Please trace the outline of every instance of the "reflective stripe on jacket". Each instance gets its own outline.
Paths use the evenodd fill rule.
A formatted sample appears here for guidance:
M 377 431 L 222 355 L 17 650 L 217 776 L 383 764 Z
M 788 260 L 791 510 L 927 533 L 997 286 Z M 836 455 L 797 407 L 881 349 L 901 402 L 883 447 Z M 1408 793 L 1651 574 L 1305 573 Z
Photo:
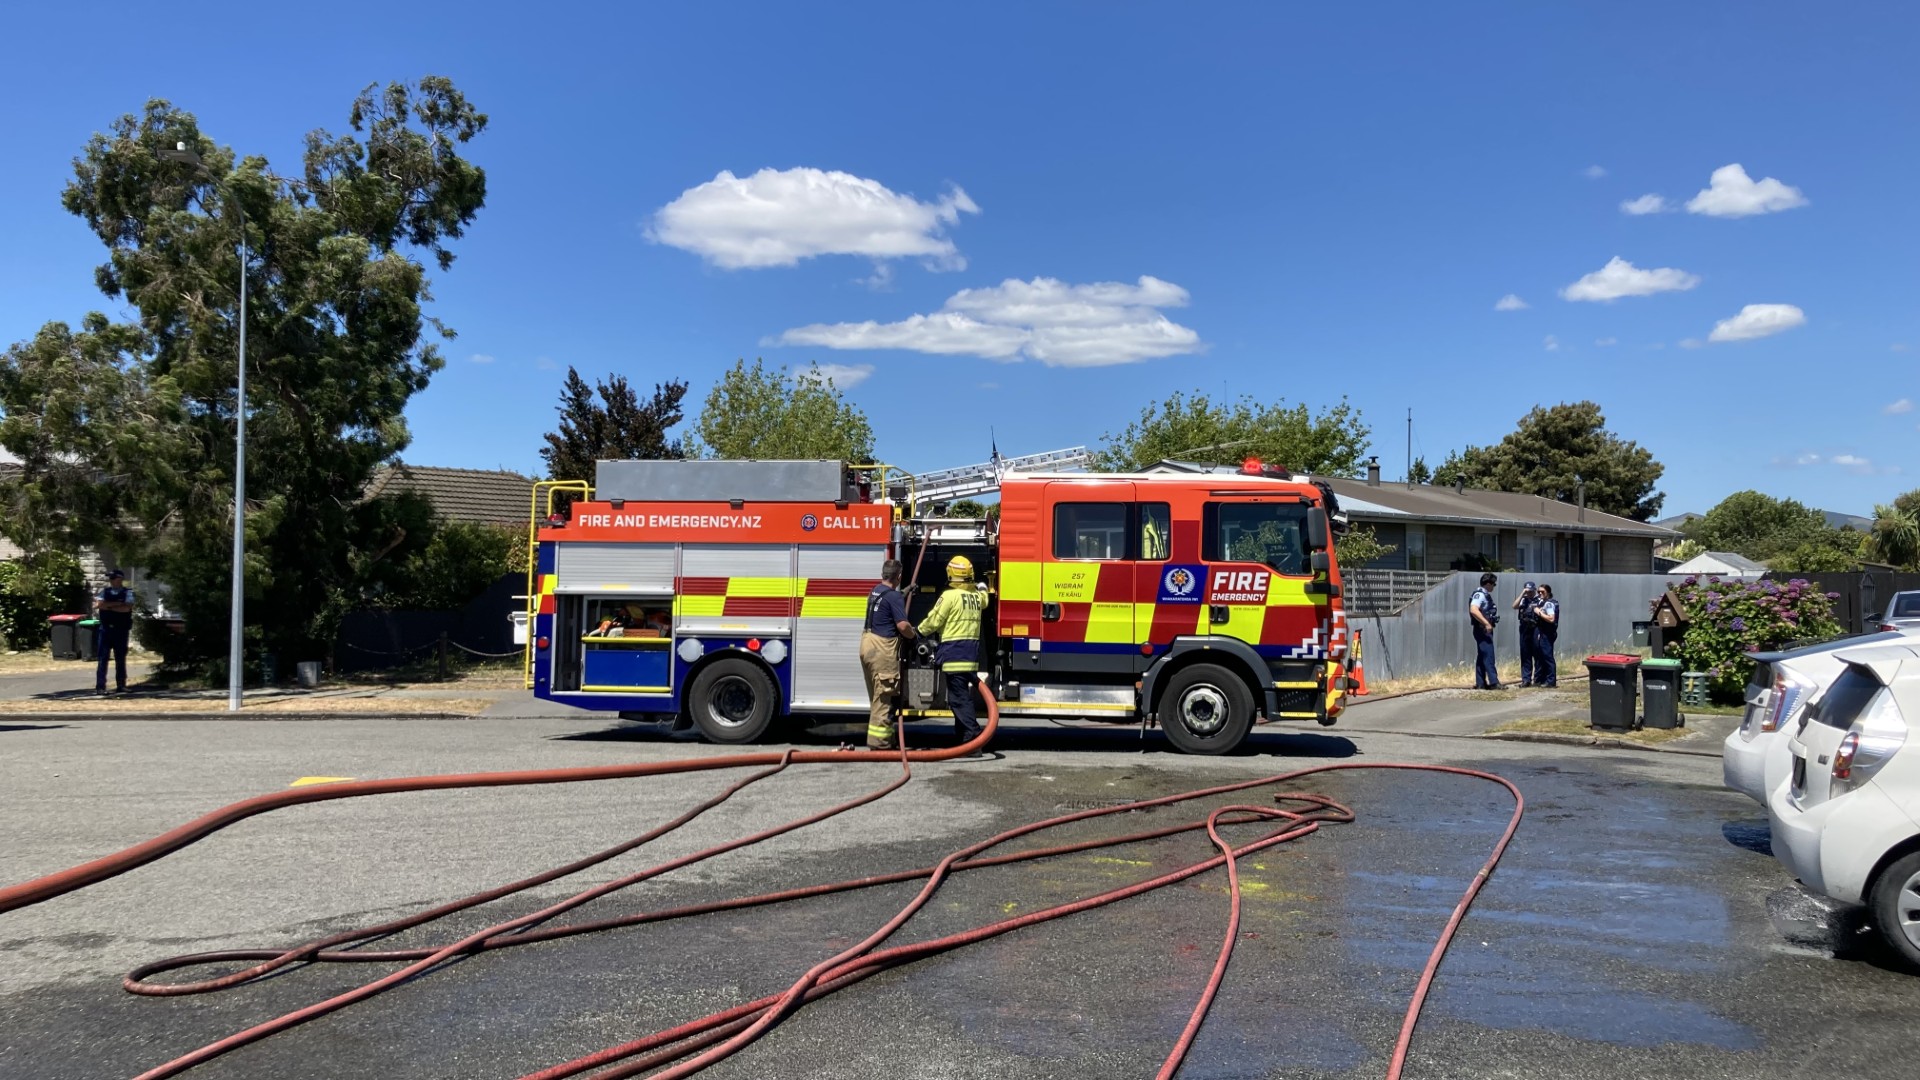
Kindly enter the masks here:
M 937 637 L 940 642 L 935 654 L 943 671 L 974 671 L 978 669 L 979 645 L 982 618 L 986 604 L 986 594 L 972 586 L 952 586 L 940 596 L 933 609 L 917 628 L 920 635 Z

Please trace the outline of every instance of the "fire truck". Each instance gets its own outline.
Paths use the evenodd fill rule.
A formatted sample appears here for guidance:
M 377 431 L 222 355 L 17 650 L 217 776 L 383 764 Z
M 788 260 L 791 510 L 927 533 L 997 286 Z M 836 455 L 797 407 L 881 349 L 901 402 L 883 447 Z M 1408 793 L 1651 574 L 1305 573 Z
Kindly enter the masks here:
M 1289 719 L 1334 724 L 1345 700 L 1348 635 L 1332 541 L 1344 521 L 1330 487 L 1250 459 L 1235 471 L 1189 474 L 1023 471 L 1023 460 L 995 461 L 970 488 L 955 488 L 950 477 L 829 461 L 602 461 L 594 482 L 541 482 L 534 491 L 526 683 L 543 700 L 692 727 L 714 743 L 745 743 L 762 737 L 779 716 L 864 715 L 870 707 L 857 654 L 868 598 L 886 558 L 902 561 L 910 616 L 917 624 L 944 588 L 947 561 L 966 555 L 987 598 L 980 666 L 1005 718 L 1054 718 L 1156 726 L 1182 752 L 1219 755 L 1238 746 L 1256 723 Z M 930 641 L 903 641 L 903 719 L 950 718 Z M 960 490 L 988 493 L 998 492 L 999 515 L 976 520 L 939 516 L 934 499 Z M 1040 464 L 1074 455 L 1036 455 Z

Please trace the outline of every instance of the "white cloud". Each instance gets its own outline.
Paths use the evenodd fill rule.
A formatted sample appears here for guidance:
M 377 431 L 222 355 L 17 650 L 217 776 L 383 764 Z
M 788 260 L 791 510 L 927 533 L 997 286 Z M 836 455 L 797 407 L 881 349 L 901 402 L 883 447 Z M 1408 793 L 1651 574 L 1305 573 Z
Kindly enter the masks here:
M 549 356 L 538 356 L 535 360 L 535 365 L 538 370 L 557 370 L 559 364 Z
M 1608 175 L 1608 171 L 1602 166 L 1596 164 L 1591 165 L 1584 169 L 1582 174 L 1589 179 L 1601 179 Z
M 1791 457 L 1775 457 L 1772 463 L 1778 467 L 1801 468 L 1827 466 L 1843 469 L 1858 475 L 1896 474 L 1900 472 L 1899 466 L 1876 466 L 1871 459 L 1851 453 L 1839 453 L 1828 455 L 1812 452 L 1803 452 Z
M 1526 309 L 1530 306 L 1515 294 L 1509 293 L 1500 298 L 1494 305 L 1494 311 L 1513 311 Z
M 874 366 L 870 364 L 847 365 L 831 363 L 823 364 L 816 363 L 798 372 L 796 379 L 830 381 L 835 388 L 847 391 L 867 379 L 874 372 Z
M 1613 337 L 1596 338 L 1595 345 L 1599 347 L 1610 347 L 1618 344 L 1617 338 Z
M 1716 324 L 1708 339 L 1713 342 L 1724 342 L 1750 340 L 1770 336 L 1802 325 L 1807 321 L 1804 312 L 1796 306 L 1787 304 L 1750 304 L 1744 306 L 1739 313 Z
M 1914 404 L 1911 399 L 1902 398 L 1885 406 L 1883 412 L 1889 415 L 1899 415 L 1911 412 L 1914 408 Z
M 1781 211 L 1806 205 L 1808 201 L 1799 190 L 1771 177 L 1753 181 L 1740 164 L 1734 163 L 1714 170 L 1710 178 L 1710 186 L 1702 190 L 1685 205 L 1690 213 L 1721 217 L 1741 217 Z
M 1134 285 L 1113 281 L 1074 286 L 1052 278 L 1010 279 L 994 287 L 961 290 L 933 314 L 916 314 L 900 321 L 817 324 L 787 330 L 769 343 L 847 349 L 899 349 L 942 355 L 971 355 L 1001 361 L 1036 360 L 1048 366 L 1098 367 L 1197 352 L 1204 347 L 1197 333 L 1168 319 L 1158 308 L 1184 307 L 1190 298 L 1185 288 L 1144 275 Z
M 1552 335 L 1546 335 L 1543 340 L 1543 349 L 1550 352 L 1559 350 L 1560 344 L 1556 336 Z
M 1623 201 L 1620 205 L 1621 212 L 1634 216 L 1640 216 L 1661 213 L 1674 208 L 1662 195 L 1650 193 L 1634 199 Z
M 1681 339 L 1678 344 L 1681 348 L 1688 349 L 1697 349 L 1703 347 L 1705 342 L 1697 338 L 1689 338 Z
M 687 190 L 655 214 L 646 234 L 653 241 L 699 254 L 715 265 L 728 269 L 792 266 L 809 257 L 838 254 L 879 258 L 921 257 L 936 269 L 962 269 L 966 262 L 944 233 L 959 222 L 961 213 L 977 214 L 980 210 L 958 185 L 933 202 L 922 202 L 909 195 L 894 192 L 878 182 L 837 171 L 795 167 L 787 170 L 763 169 L 743 179 L 723 170 L 712 180 Z
M 1890 345 L 1889 351 L 1899 353 L 1903 353 L 1909 351 L 1909 346 L 1905 343 L 1897 342 Z
M 483 365 L 495 363 L 495 358 L 492 354 L 477 353 L 469 356 L 469 361 L 473 363 Z
M 1700 281 L 1699 276 L 1674 268 L 1641 269 L 1616 255 L 1601 269 L 1588 274 L 1561 290 L 1561 296 L 1568 301 L 1610 301 L 1624 297 L 1645 296 L 1667 291 L 1682 291 L 1694 288 Z
M 984 390 L 992 391 L 1000 389 L 1000 384 L 992 381 L 987 381 L 977 384 L 978 388 Z

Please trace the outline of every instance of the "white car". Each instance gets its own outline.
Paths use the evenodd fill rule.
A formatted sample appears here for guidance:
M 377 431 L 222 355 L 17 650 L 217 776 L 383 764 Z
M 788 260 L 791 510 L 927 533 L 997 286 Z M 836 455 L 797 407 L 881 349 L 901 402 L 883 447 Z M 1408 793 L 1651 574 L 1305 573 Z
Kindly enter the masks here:
M 1786 732 L 1796 725 L 1809 701 L 1836 678 L 1846 666 L 1837 656 L 1842 650 L 1912 638 L 1920 639 L 1920 629 L 1902 633 L 1880 633 L 1826 642 L 1787 651 L 1747 653 L 1756 665 L 1746 689 L 1743 722 L 1723 742 L 1723 783 L 1765 806 L 1771 793 L 1787 780 L 1789 761 Z
M 1788 782 L 1770 794 L 1769 807 L 1774 855 L 1809 889 L 1845 903 L 1869 905 L 1875 923 L 1892 946 L 1913 964 L 1920 965 L 1920 740 L 1910 747 L 1908 717 L 1920 722 L 1920 645 L 1900 642 L 1841 651 L 1839 658 L 1848 666 L 1810 707 L 1789 737 L 1790 773 Z

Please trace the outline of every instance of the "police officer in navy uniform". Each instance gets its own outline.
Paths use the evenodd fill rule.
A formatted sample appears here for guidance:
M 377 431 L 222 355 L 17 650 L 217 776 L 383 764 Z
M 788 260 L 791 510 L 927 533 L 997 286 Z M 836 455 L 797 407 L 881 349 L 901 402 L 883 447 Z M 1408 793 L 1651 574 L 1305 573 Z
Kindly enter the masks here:
M 1535 641 L 1535 685 L 1549 687 L 1557 687 L 1557 665 L 1554 657 L 1561 609 L 1553 596 L 1551 585 L 1539 586 L 1540 598 L 1536 606 Z
M 866 744 L 869 749 L 886 750 L 896 749 L 897 721 L 893 711 L 900 677 L 899 643 L 902 638 L 913 639 L 916 630 L 908 619 L 906 601 L 899 588 L 902 568 L 898 560 L 888 559 L 882 564 L 882 580 L 869 594 L 859 655 L 870 701 L 870 715 Z
M 1500 616 L 1492 594 L 1497 584 L 1497 576 L 1491 572 L 1481 575 L 1480 586 L 1470 597 L 1469 612 L 1476 649 L 1474 689 L 1501 689 L 1496 662 L 1493 634 Z
M 134 592 L 126 586 L 122 570 L 115 569 L 109 572 L 109 584 L 97 594 L 94 605 L 98 625 L 96 629 L 96 691 L 100 694 L 107 694 L 107 677 L 110 653 L 116 661 L 116 683 L 118 692 L 127 691 L 127 654 L 134 607 Z
M 1538 606 L 1540 599 L 1535 582 L 1528 581 L 1523 584 L 1523 590 L 1511 606 L 1517 612 L 1520 673 L 1520 686 L 1526 687 L 1534 685 L 1541 680 L 1537 676 L 1538 660 Z

